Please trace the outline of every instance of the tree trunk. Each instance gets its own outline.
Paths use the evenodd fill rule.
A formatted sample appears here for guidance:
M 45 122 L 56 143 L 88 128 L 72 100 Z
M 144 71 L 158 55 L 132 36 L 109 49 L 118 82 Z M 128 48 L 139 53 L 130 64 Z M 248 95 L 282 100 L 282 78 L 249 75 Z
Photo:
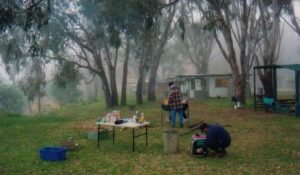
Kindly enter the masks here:
M 97 69 L 98 70 L 103 70 L 95 73 L 99 76 L 99 77 L 101 81 L 102 87 L 103 92 L 104 94 L 106 105 L 106 107 L 110 108 L 111 107 L 115 106 L 115 104 L 113 102 L 111 92 L 109 86 L 109 85 L 105 72 L 103 68 L 102 62 L 100 61 L 101 59 L 101 55 L 93 54 L 94 58 Z
M 142 81 L 146 78 L 142 76 L 145 76 L 140 74 L 138 79 L 136 92 L 136 100 L 137 104 L 142 104 L 143 102 L 142 87 L 143 89 L 143 83 Z
M 235 88 L 235 94 L 242 93 L 241 89 L 242 83 L 242 82 L 239 69 L 237 62 L 236 55 L 234 48 L 233 41 L 231 34 L 231 30 L 227 24 L 224 18 L 221 18 L 221 23 L 223 27 L 222 33 L 225 40 L 226 45 L 227 47 L 228 53 L 227 55 L 217 38 L 217 42 L 225 58 L 229 64 L 231 68 L 232 72 L 233 83 Z M 219 11 L 219 16 L 222 17 L 222 15 Z M 216 34 L 215 37 L 217 37 Z M 243 94 L 240 95 L 243 96 Z M 244 98 L 243 102 L 245 100 Z
M 126 41 L 125 58 L 123 66 L 123 73 L 122 82 L 121 99 L 121 105 L 124 105 L 124 107 L 127 103 L 126 90 L 127 92 L 127 83 L 128 69 L 128 65 L 130 50 L 130 40 L 128 35 Z
M 115 52 L 115 58 L 114 65 L 113 65 L 109 68 L 110 78 L 110 86 L 112 98 L 112 103 L 115 107 L 116 106 L 119 104 L 118 101 L 118 95 L 116 79 L 116 66 L 118 65 L 116 65 L 118 57 L 118 49 L 116 49 Z
M 155 39 L 154 43 L 157 43 L 152 47 L 156 49 L 154 49 L 154 56 L 152 59 L 150 67 L 150 71 L 148 87 L 147 98 L 150 101 L 156 101 L 156 86 L 157 74 L 160 61 L 161 57 L 163 53 L 164 48 L 168 40 L 169 34 L 170 36 L 171 26 L 176 10 L 177 9 L 173 7 L 168 9 L 169 11 L 168 21 L 164 30 L 161 36 L 159 36 L 159 34 L 160 24 L 157 24 L 155 34 L 154 40 Z M 157 44 L 158 46 L 159 47 L 155 47 Z
M 31 108 L 32 102 L 28 101 L 28 107 L 30 114 L 32 111 L 32 106 Z
M 280 10 L 281 10 L 278 6 L 277 1 L 273 0 L 272 5 L 273 11 L 269 12 L 261 1 L 259 4 L 260 13 L 262 14 L 261 20 L 262 18 L 262 27 L 264 34 L 262 39 L 263 43 L 263 47 L 261 48 L 262 52 L 261 54 L 263 65 L 272 65 L 276 64 L 280 50 L 281 39 L 280 24 Z M 259 73 L 258 74 L 263 86 L 265 93 L 264 95 L 270 97 L 274 97 L 273 91 L 274 85 L 273 78 L 275 78 L 273 74 L 272 69 L 264 69 L 264 71 L 258 71 Z M 272 16 L 273 19 L 270 23 L 268 17 Z M 271 26 L 271 29 L 268 27 Z M 257 60 L 258 64 L 260 63 Z
M 246 97 L 245 93 L 246 94 L 247 78 L 246 72 L 243 70 L 242 71 L 241 78 L 240 83 L 241 81 L 240 90 L 240 102 L 243 104 L 247 103 L 246 102 Z
M 107 107 L 109 108 L 115 106 L 115 104 L 113 102 L 112 96 L 110 91 L 108 82 L 106 78 L 106 76 L 99 74 L 101 75 L 99 75 L 102 81 L 102 89 L 104 93 L 105 98 L 106 106 Z
M 143 102 L 143 93 L 145 81 L 146 74 L 148 69 L 147 66 L 149 66 L 148 60 L 151 60 L 153 52 L 153 45 L 151 41 L 153 32 L 152 29 L 152 28 L 148 29 L 145 29 L 145 31 L 143 35 L 142 44 L 142 51 L 140 57 L 139 72 L 137 85 L 136 94 L 136 100 L 137 104 L 142 104 Z
M 265 91 L 265 94 L 264 95 L 268 97 L 273 97 L 274 93 L 273 95 L 273 82 L 272 71 L 270 70 L 266 70 L 263 72 L 265 72 L 263 76 L 264 77 L 260 77 L 263 87 Z
M 147 99 L 150 101 L 156 101 L 156 82 L 157 74 L 158 66 L 153 65 L 151 69 L 150 70 L 149 81 L 148 86 L 148 90 Z
M 237 88 L 239 88 L 240 96 L 240 102 L 243 104 L 247 103 L 246 102 L 245 90 L 246 90 L 247 77 L 249 73 L 247 70 L 251 70 L 246 67 L 250 65 L 249 64 L 247 61 L 248 60 L 247 58 L 246 51 L 248 31 L 247 31 L 249 27 L 248 24 L 248 20 L 249 18 L 247 4 L 246 0 L 244 0 L 243 3 L 243 11 L 242 15 L 240 19 L 241 35 L 242 36 L 240 40 L 240 56 L 241 74 L 240 87 Z
M 41 112 L 41 94 L 40 96 L 41 93 L 39 91 L 38 96 L 38 112 Z
M 98 90 L 98 82 L 97 78 L 96 78 L 93 83 L 94 87 L 94 98 L 98 97 L 98 93 L 99 95 Z
M 118 55 L 118 48 L 115 48 L 115 57 L 113 61 L 112 55 L 108 46 L 106 42 L 104 45 L 106 56 L 106 61 L 108 68 L 109 77 L 110 82 L 109 86 L 111 94 L 111 102 L 112 106 L 117 106 L 118 104 L 118 95 L 116 79 L 116 71 Z
M 142 104 L 143 102 L 143 89 L 144 85 L 143 87 L 145 80 L 146 73 L 145 66 L 145 60 L 146 60 L 145 56 L 142 56 L 141 60 L 140 58 L 139 73 L 138 80 L 136 90 L 136 100 L 137 104 Z

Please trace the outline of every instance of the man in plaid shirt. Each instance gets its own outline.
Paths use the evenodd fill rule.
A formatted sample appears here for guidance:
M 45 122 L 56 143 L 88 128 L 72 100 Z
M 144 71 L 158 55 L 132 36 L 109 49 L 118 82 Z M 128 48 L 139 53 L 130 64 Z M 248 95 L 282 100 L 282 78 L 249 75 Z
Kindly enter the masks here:
M 178 113 L 179 119 L 179 127 L 183 127 L 183 106 L 181 102 L 182 100 L 182 95 L 179 88 L 172 82 L 170 82 L 169 85 L 170 93 L 168 101 L 168 103 L 171 109 L 170 116 L 171 114 L 171 122 L 170 120 L 171 127 L 175 127 L 176 119 L 176 113 Z

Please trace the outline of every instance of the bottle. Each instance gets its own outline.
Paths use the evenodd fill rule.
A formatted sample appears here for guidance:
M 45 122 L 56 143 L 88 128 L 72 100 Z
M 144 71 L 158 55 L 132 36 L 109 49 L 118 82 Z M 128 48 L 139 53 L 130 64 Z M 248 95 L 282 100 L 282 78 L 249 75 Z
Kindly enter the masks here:
M 136 123 L 137 122 L 137 118 L 135 114 L 134 116 L 133 114 L 132 123 Z
M 139 119 L 139 123 L 144 123 L 145 119 L 144 117 L 144 113 L 142 111 L 140 118 Z

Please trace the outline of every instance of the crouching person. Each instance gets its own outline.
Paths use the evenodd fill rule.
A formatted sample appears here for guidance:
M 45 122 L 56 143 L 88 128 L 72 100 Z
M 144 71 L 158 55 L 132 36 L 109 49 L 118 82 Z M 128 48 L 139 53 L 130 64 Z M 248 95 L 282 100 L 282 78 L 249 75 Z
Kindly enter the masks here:
M 208 148 L 216 152 L 211 155 L 215 155 L 219 157 L 223 157 L 226 153 L 226 149 L 231 143 L 231 138 L 229 134 L 222 126 L 218 125 L 210 125 L 206 123 L 204 123 L 200 125 L 200 131 L 206 133 L 206 139 L 204 142 L 203 152 L 208 150 Z

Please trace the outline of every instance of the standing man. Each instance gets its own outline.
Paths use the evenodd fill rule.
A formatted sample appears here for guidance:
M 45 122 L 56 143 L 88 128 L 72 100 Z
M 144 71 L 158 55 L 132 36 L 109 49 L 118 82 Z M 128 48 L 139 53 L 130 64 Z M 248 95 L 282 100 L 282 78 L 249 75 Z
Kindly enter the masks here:
M 169 85 L 170 93 L 168 101 L 168 103 L 171 109 L 170 116 L 171 114 L 171 123 L 170 121 L 171 127 L 175 127 L 176 119 L 176 113 L 178 113 L 179 119 L 179 127 L 182 128 L 183 126 L 183 106 L 181 102 L 182 100 L 182 95 L 179 88 L 172 82 L 170 82 Z
M 207 151 L 208 148 L 212 149 L 216 154 L 219 157 L 223 157 L 226 153 L 226 149 L 231 143 L 231 138 L 229 134 L 222 126 L 218 125 L 208 125 L 207 123 L 203 123 L 199 127 L 201 131 L 202 132 L 206 133 L 206 139 L 204 143 L 204 146 L 203 151 Z

